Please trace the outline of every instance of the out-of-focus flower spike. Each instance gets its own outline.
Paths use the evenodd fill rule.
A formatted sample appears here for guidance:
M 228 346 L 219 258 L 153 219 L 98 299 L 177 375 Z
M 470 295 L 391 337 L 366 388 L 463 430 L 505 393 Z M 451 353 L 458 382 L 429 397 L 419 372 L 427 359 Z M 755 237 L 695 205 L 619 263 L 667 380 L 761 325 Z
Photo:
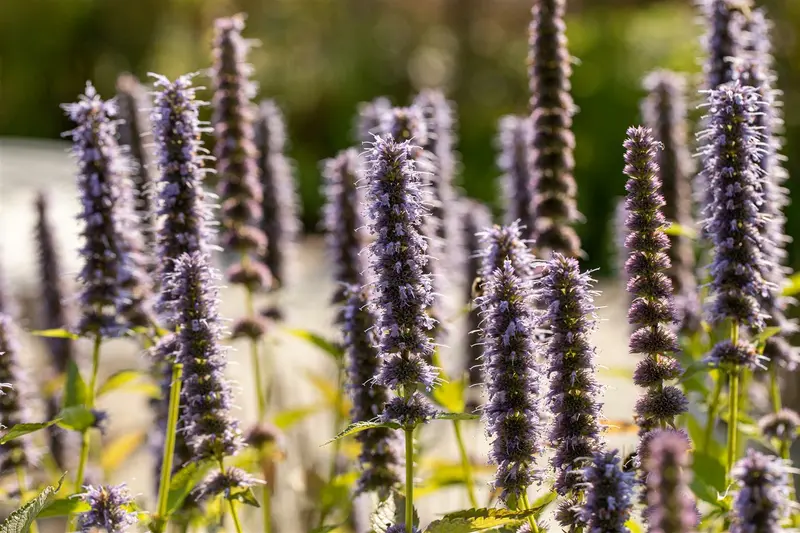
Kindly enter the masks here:
M 529 167 L 529 163 L 533 132 L 530 118 L 513 115 L 508 115 L 500 118 L 498 140 L 499 150 L 497 166 L 503 173 L 501 180 L 505 201 L 505 223 L 510 224 L 516 221 L 524 228 L 526 237 L 531 237 L 536 228 L 535 197 L 536 191 Z

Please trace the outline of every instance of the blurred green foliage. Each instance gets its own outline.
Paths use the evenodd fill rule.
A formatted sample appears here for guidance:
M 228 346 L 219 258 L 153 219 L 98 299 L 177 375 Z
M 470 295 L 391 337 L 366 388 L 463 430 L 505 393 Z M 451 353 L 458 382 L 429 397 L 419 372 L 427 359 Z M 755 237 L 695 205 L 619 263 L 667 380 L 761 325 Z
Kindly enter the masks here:
M 403 104 L 422 86 L 443 86 L 459 108 L 459 148 L 463 165 L 459 183 L 469 194 L 498 206 L 494 140 L 499 116 L 527 111 L 526 58 L 530 0 L 5 0 L 0 3 L 0 67 L 2 74 L 0 136 L 56 137 L 69 127 L 57 104 L 73 100 L 90 78 L 104 95 L 112 95 L 117 72 L 130 71 L 144 79 L 149 70 L 172 76 L 209 67 L 212 19 L 242 11 L 249 14 L 247 36 L 262 42 L 251 55 L 262 97 L 274 97 L 287 113 L 292 157 L 297 161 L 306 228 L 316 230 L 320 203 L 318 161 L 351 144 L 356 103 L 384 94 Z M 570 1 L 569 29 L 570 51 L 577 58 L 572 88 L 580 111 L 575 120 L 577 172 L 580 208 L 588 221 L 579 228 L 591 267 L 609 268 L 608 248 L 615 198 L 623 194 L 621 143 L 627 126 L 639 121 L 638 104 L 643 95 L 640 80 L 650 69 L 665 67 L 697 74 L 700 29 L 695 8 L 689 0 L 660 1 L 624 0 Z M 800 0 L 763 0 L 776 23 L 775 46 L 785 103 L 790 173 L 800 175 L 800 166 L 790 147 L 800 146 L 800 41 Z M 789 233 L 800 236 L 800 201 L 789 211 Z

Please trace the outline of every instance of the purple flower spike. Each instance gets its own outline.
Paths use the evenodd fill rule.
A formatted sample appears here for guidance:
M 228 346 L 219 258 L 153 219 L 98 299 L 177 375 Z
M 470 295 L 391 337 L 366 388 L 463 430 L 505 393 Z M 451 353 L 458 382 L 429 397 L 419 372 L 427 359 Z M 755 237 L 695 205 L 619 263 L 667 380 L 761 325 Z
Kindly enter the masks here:
M 17 338 L 17 332 L 10 316 L 0 312 L 0 382 L 7 386 L 0 397 L 0 425 L 10 428 L 17 424 L 34 422 L 30 408 L 33 400 L 33 389 L 26 373 L 20 364 L 20 348 Z M 0 448 L 0 474 L 11 473 L 17 467 L 26 468 L 36 465 L 36 454 L 29 436 L 10 441 Z
M 704 0 L 701 4 L 704 9 L 708 31 L 702 41 L 707 54 L 706 62 L 704 66 L 705 83 L 706 89 L 713 90 L 735 79 L 735 63 L 742 53 L 745 42 L 743 28 L 744 18 L 741 11 L 749 7 L 749 0 Z
M 351 416 L 353 422 L 370 421 L 381 415 L 389 396 L 387 387 L 372 382 L 379 370 L 380 364 L 377 348 L 376 332 L 374 328 L 375 317 L 368 307 L 367 293 L 358 285 L 347 285 L 344 293 L 345 301 L 342 312 L 342 327 L 344 335 L 344 346 L 347 359 L 348 388 L 353 401 Z M 400 482 L 401 452 L 397 434 L 388 428 L 376 428 L 359 433 L 356 438 L 362 446 L 359 460 L 361 472 L 357 485 L 357 493 L 375 491 L 382 496 L 387 496 Z
M 231 416 L 232 398 L 230 386 L 224 375 L 227 362 L 225 349 L 220 342 L 223 332 L 222 322 L 218 312 L 218 291 L 214 283 L 218 276 L 209 266 L 207 257 L 199 252 L 182 255 L 176 262 L 175 269 L 169 280 L 169 286 L 176 298 L 174 323 L 179 327 L 176 362 L 184 364 L 182 399 L 183 403 L 181 424 L 194 461 L 233 455 L 243 446 L 243 440 L 237 421 Z
M 480 238 L 481 248 L 479 253 L 482 263 L 480 274 L 482 278 L 487 278 L 493 274 L 495 270 L 502 269 L 506 260 L 510 261 L 518 276 L 529 280 L 533 274 L 533 255 L 528 248 L 527 243 L 523 238 L 523 229 L 518 220 L 504 226 L 495 225 L 484 229 L 476 235 Z
M 138 522 L 137 513 L 127 508 L 134 503 L 133 497 L 124 484 L 120 485 L 90 486 L 85 487 L 85 491 L 79 495 L 80 499 L 89 504 L 90 510 L 78 514 L 78 525 L 82 533 L 91 533 L 99 530 L 109 533 L 123 533 Z
M 402 393 L 387 406 L 384 416 L 394 415 L 405 424 L 412 426 L 433 414 L 433 409 L 417 389 L 423 388 L 430 390 L 435 383 L 437 372 L 428 362 L 432 357 L 434 350 L 429 333 L 435 322 L 427 313 L 433 301 L 430 275 L 424 272 L 429 259 L 426 254 L 427 244 L 421 233 L 422 219 L 424 211 L 420 178 L 410 154 L 412 147 L 408 142 L 396 142 L 390 136 L 377 138 L 369 153 L 369 169 L 367 173 L 367 197 L 371 231 L 376 238 L 370 246 L 371 264 L 376 280 L 372 303 L 378 315 L 376 325 L 379 338 L 379 354 L 384 363 L 375 381 Z
M 575 139 L 571 129 L 575 106 L 570 93 L 571 59 L 567 48 L 566 27 L 564 20 L 566 0 L 535 0 L 532 10 L 533 17 L 529 31 L 529 83 L 531 95 L 530 103 L 533 134 L 530 157 L 530 174 L 536 189 L 534 213 L 537 221 L 536 227 L 530 229 L 540 256 L 547 258 L 551 252 L 558 252 L 570 257 L 581 256 L 580 241 L 572 226 L 582 218 L 575 205 L 577 188 L 573 173 L 575 164 L 573 154 Z
M 696 509 L 696 502 L 689 486 L 691 479 L 691 469 L 689 463 L 689 441 L 685 434 L 677 431 L 660 429 L 650 432 L 640 457 L 645 471 L 647 507 L 645 514 L 652 533 L 690 533 L 695 531 L 698 519 Z
M 501 118 L 499 122 L 499 153 L 497 161 L 497 165 L 503 173 L 501 183 L 505 198 L 505 220 L 508 225 L 518 220 L 521 226 L 525 228 L 526 236 L 530 237 L 535 229 L 536 216 L 534 202 L 535 188 L 531 176 L 529 165 L 529 154 L 533 136 L 532 126 L 529 117 L 523 117 L 512 115 L 508 115 Z
M 286 285 L 286 277 L 289 270 L 288 261 L 292 247 L 300 230 L 300 225 L 297 217 L 298 205 L 291 163 L 285 154 L 286 138 L 284 118 L 280 110 L 272 100 L 265 100 L 260 104 L 258 121 L 256 125 L 256 144 L 259 151 L 259 167 L 263 192 L 261 229 L 267 237 L 266 250 L 261 260 L 269 269 L 276 281 L 282 285 Z
M 796 412 L 788 408 L 784 408 L 775 413 L 770 413 L 762 417 L 758 422 L 759 429 L 764 437 L 768 439 L 775 439 L 789 443 L 791 443 L 798 438 L 798 430 L 800 430 L 800 415 Z
M 664 231 L 666 221 L 661 211 L 665 201 L 660 192 L 659 167 L 656 162 L 657 145 L 649 128 L 628 128 L 625 144 L 625 173 L 628 177 L 626 203 L 628 236 L 625 243 L 629 253 L 626 269 L 629 278 L 628 289 L 633 298 L 628 313 L 628 320 L 636 328 L 630 339 L 630 351 L 644 355 L 634 375 L 636 385 L 647 389 L 636 405 L 636 421 L 643 433 L 657 427 L 665 427 L 688 408 L 688 402 L 679 388 L 664 385 L 664 379 L 674 379 L 682 372 L 673 355 L 678 349 L 677 338 L 671 327 L 675 319 L 671 282 L 665 274 L 671 263 L 668 255 L 669 241 Z
M 493 485 L 502 490 L 501 499 L 516 501 L 537 478 L 534 469 L 537 457 L 543 454 L 541 400 L 543 393 L 543 379 L 535 343 L 538 331 L 534 310 L 534 297 L 529 265 L 518 274 L 510 259 L 505 259 L 501 268 L 494 270 L 484 278 L 484 295 L 476 299 L 483 319 L 482 336 L 484 370 L 488 398 L 483 410 L 487 425 L 487 432 L 492 439 L 491 461 L 498 466 Z
M 634 480 L 634 473 L 623 471 L 620 466 L 621 461 L 618 451 L 613 451 L 600 451 L 595 454 L 592 463 L 584 470 L 583 479 L 587 486 L 586 501 L 580 511 L 582 521 L 587 523 L 587 533 L 630 533 L 625 524 L 630 517 L 633 505 L 632 501 Z
M 592 280 L 587 273 L 581 273 L 577 260 L 555 253 L 547 265 L 542 283 L 541 301 L 548 305 L 544 319 L 551 331 L 545 360 L 549 361 L 550 391 L 548 400 L 554 416 L 550 439 L 555 451 L 552 463 L 556 473 L 555 488 L 560 495 L 570 494 L 578 499 L 583 490 L 576 484 L 587 461 L 599 449 L 602 440 L 599 421 L 601 406 L 597 398 L 601 388 L 596 379 L 595 348 L 589 343 L 589 335 L 596 326 L 596 318 L 591 289 Z M 563 526 L 573 526 L 577 524 L 561 522 Z
M 730 529 L 731 533 L 777 533 L 784 531 L 781 522 L 788 517 L 790 506 L 790 478 L 786 463 L 781 459 L 763 454 L 750 448 L 745 457 L 738 461 L 732 472 L 733 478 L 737 481 L 739 489 L 734 498 L 733 506 L 734 518 Z
M 251 100 L 255 93 L 255 87 L 249 78 L 253 69 L 245 61 L 251 44 L 241 36 L 245 24 L 243 15 L 215 20 L 214 58 L 213 77 L 214 87 L 212 123 L 216 141 L 214 154 L 217 160 L 217 172 L 219 179 L 219 193 L 222 206 L 223 241 L 226 246 L 244 255 L 263 253 L 266 244 L 264 235 L 257 226 L 261 216 L 262 188 L 258 177 L 257 152 L 254 142 L 254 109 Z
M 131 322 L 142 322 L 146 311 L 143 307 L 136 308 L 146 297 L 142 273 L 138 269 L 136 250 L 131 247 L 130 237 L 131 191 L 126 174 L 127 170 L 116 137 L 116 105 L 111 101 L 103 101 L 89 82 L 78 102 L 62 106 L 68 116 L 76 124 L 76 128 L 64 134 L 73 140 L 72 152 L 79 166 L 78 186 L 82 207 L 79 217 L 83 224 L 81 254 L 84 263 L 78 277 L 81 288 L 78 297 L 82 314 L 75 331 L 82 335 L 98 335 L 109 337 L 122 335 Z
M 363 102 L 359 104 L 355 130 L 356 134 L 356 140 L 361 144 L 373 142 L 375 135 L 382 133 L 382 116 L 392 111 L 393 106 L 391 102 L 387 97 L 379 97 L 369 102 Z
M 198 503 L 211 499 L 219 495 L 224 495 L 228 499 L 234 489 L 246 489 L 264 483 L 264 482 L 253 477 L 245 471 L 239 468 L 234 467 L 230 467 L 222 471 L 217 470 L 206 477 L 192 492 L 193 500 Z

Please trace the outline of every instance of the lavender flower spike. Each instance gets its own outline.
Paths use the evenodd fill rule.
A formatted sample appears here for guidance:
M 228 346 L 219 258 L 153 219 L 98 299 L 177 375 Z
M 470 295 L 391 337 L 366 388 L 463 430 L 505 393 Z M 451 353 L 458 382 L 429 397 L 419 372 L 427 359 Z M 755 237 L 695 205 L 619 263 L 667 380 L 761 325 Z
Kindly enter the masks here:
M 87 83 L 86 89 L 78 102 L 62 106 L 71 120 L 76 123 L 76 128 L 66 133 L 73 141 L 72 152 L 79 166 L 78 186 L 82 207 L 79 217 L 83 221 L 81 254 L 84 264 L 78 276 L 81 288 L 78 298 L 82 315 L 75 329 L 80 335 L 98 335 L 109 337 L 121 335 L 128 324 L 123 321 L 131 310 L 131 304 L 137 296 L 131 289 L 138 275 L 135 262 L 125 238 L 128 211 L 127 200 L 126 168 L 117 143 L 115 123 L 112 119 L 116 114 L 116 107 L 112 101 L 103 101 L 91 84 Z
M 756 89 L 738 84 L 721 86 L 710 94 L 709 128 L 704 134 L 707 141 L 702 151 L 705 158 L 705 169 L 714 193 L 713 201 L 705 207 L 706 227 L 714 248 L 710 270 L 711 278 L 710 289 L 714 298 L 708 310 L 709 321 L 716 324 L 726 319 L 760 330 L 765 325 L 761 301 L 771 288 L 768 280 L 769 268 L 763 253 L 767 241 L 762 231 L 765 221 L 761 210 L 763 199 L 760 188 L 761 170 L 758 164 L 762 156 L 762 136 L 752 125 L 753 115 L 759 111 L 760 99 Z
M 487 432 L 493 441 L 489 459 L 498 466 L 493 485 L 502 491 L 501 497 L 505 502 L 516 501 L 537 478 L 534 469 L 537 458 L 543 454 L 541 403 L 543 382 L 535 341 L 538 330 L 534 312 L 534 296 L 529 267 L 518 274 L 509 259 L 505 259 L 501 268 L 495 270 L 484 279 L 484 295 L 476 299 L 483 319 L 482 337 L 484 370 L 488 398 L 483 410 L 487 423 Z
M 0 312 L 0 383 L 9 385 L 0 396 L 0 425 L 9 428 L 17 424 L 34 422 L 31 411 L 33 388 L 20 364 L 20 350 L 13 322 L 9 315 Z M 18 467 L 27 468 L 36 465 L 36 454 L 29 436 L 25 436 L 11 441 L 0 447 L 0 475 L 12 472 Z
M 592 463 L 586 467 L 583 477 L 587 487 L 587 495 L 585 504 L 580 510 L 582 521 L 587 523 L 587 533 L 630 533 L 625 524 L 631 514 L 633 503 L 632 499 L 634 482 L 634 473 L 623 471 L 620 467 L 621 460 L 618 451 L 598 451 L 594 456 Z
M 370 143 L 374 140 L 374 136 L 380 133 L 382 128 L 381 124 L 383 115 L 391 111 L 393 106 L 390 100 L 385 97 L 379 97 L 369 102 L 363 102 L 359 104 L 355 130 L 356 134 L 356 139 L 359 144 Z
M 518 220 L 521 226 L 525 228 L 528 237 L 535 229 L 536 215 L 534 211 L 535 189 L 529 167 L 529 154 L 533 135 L 531 122 L 529 118 L 512 115 L 508 115 L 501 118 L 499 122 L 499 134 L 498 138 L 500 150 L 496 164 L 503 173 L 501 181 L 505 199 L 505 222 L 509 224 Z
M 555 451 L 552 463 L 556 473 L 555 488 L 560 495 L 570 494 L 574 501 L 580 502 L 583 491 L 576 483 L 580 481 L 581 473 L 587 462 L 599 448 L 602 440 L 599 421 L 601 405 L 597 398 L 601 388 L 596 379 L 595 349 L 589 342 L 589 335 L 596 326 L 596 316 L 592 298 L 591 279 L 587 273 L 581 273 L 577 260 L 555 253 L 547 265 L 542 283 L 543 288 L 540 301 L 549 303 L 544 318 L 551 331 L 545 360 L 549 361 L 550 390 L 549 401 L 554 417 L 550 438 Z M 565 523 L 562 519 L 562 525 L 575 527 L 576 523 Z
M 410 154 L 412 147 L 408 142 L 396 142 L 389 136 L 377 138 L 369 153 L 369 170 L 367 174 L 367 194 L 370 229 L 376 238 L 370 246 L 372 268 L 376 279 L 372 303 L 378 315 L 376 325 L 379 337 L 379 355 L 385 362 L 376 377 L 377 382 L 400 393 L 388 403 L 383 414 L 384 419 L 397 421 L 406 426 L 412 427 L 434 415 L 433 409 L 417 388 L 432 389 L 438 372 L 427 362 L 432 357 L 434 349 L 428 332 L 435 326 L 427 311 L 433 300 L 430 275 L 425 273 L 427 244 L 420 232 L 425 209 L 423 205 L 420 178 Z
M 218 290 L 214 284 L 217 274 L 209 266 L 207 256 L 199 252 L 181 255 L 176 262 L 175 269 L 169 280 L 170 287 L 176 297 L 174 322 L 179 328 L 177 362 L 184 365 L 183 405 L 181 419 L 184 435 L 192 455 L 193 462 L 211 458 L 220 459 L 225 456 L 234 455 L 243 445 L 242 435 L 237 422 L 229 412 L 232 407 L 232 398 L 230 386 L 224 375 L 227 362 L 225 348 L 219 343 L 224 330 L 218 312 Z
M 581 256 L 580 241 L 572 226 L 581 219 L 575 200 L 577 188 L 573 174 L 575 164 L 573 154 L 575 139 L 571 129 L 575 107 L 570 93 L 571 59 L 567 48 L 566 27 L 564 20 L 567 0 L 535 0 L 532 11 L 533 17 L 529 32 L 529 76 L 531 117 L 533 132 L 529 165 L 531 177 L 536 189 L 534 213 L 537 218 L 537 227 L 529 228 L 541 256 L 547 258 L 550 251 L 559 252 L 569 257 Z
M 127 508 L 133 503 L 134 499 L 124 484 L 120 485 L 92 486 L 85 487 L 85 492 L 79 495 L 80 499 L 89 504 L 90 510 L 78 514 L 78 523 L 81 533 L 91 533 L 99 530 L 109 533 L 123 533 L 138 522 L 137 513 Z
M 650 434 L 644 453 L 643 464 L 646 475 L 647 507 L 645 512 L 652 533 L 689 533 L 695 531 L 697 520 L 696 503 L 689 486 L 691 479 L 691 469 L 689 463 L 689 443 L 685 435 L 672 430 L 656 430 Z
M 378 372 L 380 361 L 376 347 L 375 317 L 368 307 L 367 293 L 358 285 L 347 285 L 344 294 L 346 299 L 342 311 L 342 328 L 344 335 L 344 346 L 347 359 L 348 388 L 353 401 L 351 416 L 353 422 L 371 421 L 380 415 L 389 397 L 386 387 L 371 382 Z M 376 428 L 359 433 L 356 437 L 361 445 L 359 460 L 361 472 L 356 488 L 357 493 L 375 491 L 382 496 L 388 496 L 391 490 L 399 484 L 401 478 L 400 468 L 402 463 L 400 443 L 395 432 L 386 428 Z
M 708 28 L 708 32 L 703 38 L 703 44 L 707 54 L 706 62 L 704 66 L 705 83 L 706 89 L 713 90 L 735 79 L 735 63 L 741 55 L 744 45 L 743 20 L 742 11 L 749 8 L 751 4 L 750 0 L 702 0 L 701 5 L 704 9 Z
M 736 464 L 731 474 L 740 487 L 733 501 L 734 519 L 730 529 L 731 533 L 777 533 L 784 530 L 781 523 L 789 515 L 790 503 L 790 478 L 787 466 L 783 460 L 750 449 L 745 457 Z
M 644 358 L 638 363 L 634 376 L 635 384 L 648 390 L 636 402 L 636 421 L 642 432 L 672 425 L 674 418 L 688 409 L 688 402 L 681 390 L 663 382 L 675 379 L 682 373 L 681 366 L 672 354 L 679 350 L 676 334 L 672 328 L 675 318 L 671 283 L 665 272 L 670 266 L 668 237 L 664 232 L 666 221 L 661 211 L 665 201 L 660 193 L 659 168 L 655 161 L 658 147 L 649 128 L 631 127 L 627 132 L 624 173 L 628 176 L 626 207 L 627 213 L 626 226 L 629 231 L 625 246 L 631 252 L 625 266 L 629 277 L 628 291 L 633 298 L 628 315 L 629 322 L 637 328 L 630 337 L 630 352 L 642 354 Z
M 533 274 L 533 255 L 528 248 L 527 243 L 523 238 L 523 229 L 518 220 L 504 226 L 495 225 L 484 229 L 477 234 L 481 245 L 479 256 L 481 260 L 480 277 L 487 278 L 493 274 L 495 270 L 502 269 L 506 260 L 510 261 L 518 276 L 529 280 Z
M 279 284 L 286 285 L 289 269 L 288 265 L 291 249 L 300 231 L 296 186 L 291 164 L 285 153 L 287 143 L 284 118 L 278 106 L 272 100 L 265 100 L 260 104 L 258 121 L 256 125 L 256 144 L 260 152 L 259 165 L 263 192 L 261 229 L 267 237 L 267 247 L 262 259 Z

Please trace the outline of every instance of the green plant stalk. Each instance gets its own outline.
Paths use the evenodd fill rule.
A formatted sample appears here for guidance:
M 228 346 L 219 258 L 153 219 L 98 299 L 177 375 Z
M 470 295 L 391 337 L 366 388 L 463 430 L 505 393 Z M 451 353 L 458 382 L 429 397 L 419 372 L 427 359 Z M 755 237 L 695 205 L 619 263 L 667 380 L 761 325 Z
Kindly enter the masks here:
M 405 434 L 405 450 L 406 472 L 405 516 L 405 525 L 406 533 L 413 533 L 413 502 L 414 448 L 413 436 L 415 427 L 411 426 L 404 428 Z
M 271 500 L 270 487 L 266 484 L 262 486 L 262 501 L 261 505 L 262 509 L 263 529 L 264 533 L 271 533 Z
M 712 441 L 716 420 L 719 409 L 720 402 L 723 385 L 723 381 L 722 376 L 717 376 L 715 387 L 712 396 L 712 400 L 708 411 L 703 448 L 704 453 L 708 453 L 711 441 Z
M 25 493 L 27 489 L 27 482 L 24 470 L 21 466 L 16 467 L 16 472 L 20 494 L 20 506 L 24 505 L 27 502 L 25 497 Z M 29 533 L 38 533 L 38 527 L 35 520 L 30 523 L 29 529 Z
M 477 508 L 478 506 L 477 500 L 474 488 L 474 480 L 471 463 L 467 454 L 462 434 L 460 422 L 459 420 L 453 420 L 453 425 L 461 459 L 466 488 L 470 503 L 473 508 Z
M 259 341 L 256 339 L 251 339 L 250 344 L 250 350 L 252 369 L 257 402 L 258 421 L 261 422 L 265 417 L 267 403 L 262 378 L 262 374 L 259 347 Z M 246 290 L 246 303 L 247 317 L 253 319 L 255 316 L 254 295 L 249 286 Z
M 338 434 L 342 425 L 343 420 L 342 411 L 344 400 L 343 384 L 344 380 L 344 368 L 342 363 L 338 363 L 336 396 L 334 402 L 334 434 Z M 328 484 L 330 484 L 336 476 L 337 470 L 337 462 L 341 449 L 342 439 L 336 439 L 333 444 L 333 448 L 329 468 Z M 318 527 L 322 527 L 328 515 L 328 508 L 323 508 L 320 515 Z
M 166 434 L 166 440 L 163 452 L 158 498 L 157 517 L 160 521 L 166 519 L 169 489 L 171 477 L 175 447 L 182 381 L 183 364 L 175 363 L 173 368 L 169 402 L 169 410 Z M 164 530 L 167 522 L 159 522 L 157 526 L 157 533 Z
M 532 515 L 528 517 L 528 521 L 531 527 L 531 533 L 539 533 L 539 529 L 535 517 Z M 526 491 L 522 493 L 522 503 L 525 510 L 531 509 L 527 493 Z
M 231 514 L 235 527 L 237 533 L 243 533 L 242 527 L 240 522 L 238 516 L 234 501 L 229 499 L 228 501 Z
M 769 370 L 770 376 L 770 391 L 773 410 L 776 414 L 781 410 L 782 404 L 780 390 L 777 373 L 777 368 L 775 363 L 771 361 Z
M 731 474 L 735 460 L 737 451 L 738 412 L 739 408 L 739 388 L 740 370 L 737 366 L 730 371 L 729 382 L 729 404 L 727 465 L 726 475 L 729 481 L 731 478 Z

